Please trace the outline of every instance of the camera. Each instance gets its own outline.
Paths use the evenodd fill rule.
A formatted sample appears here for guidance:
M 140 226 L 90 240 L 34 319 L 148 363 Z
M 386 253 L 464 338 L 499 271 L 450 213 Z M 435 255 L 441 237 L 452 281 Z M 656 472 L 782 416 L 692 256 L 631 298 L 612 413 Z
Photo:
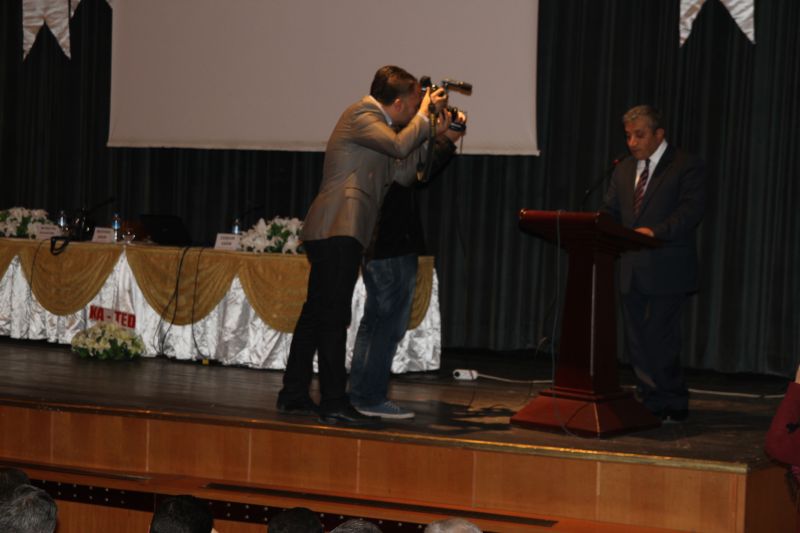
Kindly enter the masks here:
M 420 84 L 422 92 L 429 88 L 433 92 L 437 90 L 441 87 L 447 92 L 450 90 L 455 90 L 467 95 L 471 94 L 473 84 L 461 81 L 446 79 L 440 82 L 439 87 L 432 82 L 431 77 L 426 75 L 420 78 Z M 449 129 L 460 132 L 466 131 L 466 124 L 458 121 L 459 108 L 449 106 L 445 109 L 450 115 L 451 121 Z

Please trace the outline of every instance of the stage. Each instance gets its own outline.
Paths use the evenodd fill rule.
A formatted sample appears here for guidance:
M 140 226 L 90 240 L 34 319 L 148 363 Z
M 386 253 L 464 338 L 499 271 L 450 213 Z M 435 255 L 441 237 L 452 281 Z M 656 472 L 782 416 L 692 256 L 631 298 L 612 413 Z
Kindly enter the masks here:
M 794 531 L 795 514 L 783 479 L 784 469 L 768 460 L 763 453 L 763 438 L 786 383 L 786 379 L 689 372 L 690 388 L 751 395 L 746 397 L 693 393 L 689 421 L 606 439 L 530 430 L 509 426 L 509 418 L 545 386 L 487 380 L 457 381 L 451 377 L 452 368 L 470 368 L 486 374 L 519 380 L 550 378 L 549 355 L 528 353 L 498 354 L 446 350 L 440 371 L 395 376 L 390 395 L 418 413 L 414 420 L 388 423 L 380 430 L 355 430 L 321 425 L 315 419 L 281 415 L 274 409 L 282 372 L 152 358 L 131 362 L 82 361 L 63 346 L 0 338 L 0 359 L 4 378 L 0 384 L 0 464 L 20 466 L 58 499 L 61 533 L 76 531 L 145 531 L 155 501 L 167 494 L 191 493 L 211 501 L 220 533 L 264 531 L 264 520 L 282 508 L 303 505 L 321 513 L 329 529 L 351 515 L 378 521 L 384 531 L 420 531 L 419 525 L 444 516 L 465 516 L 489 531 L 585 531 L 608 532 L 659 531 Z M 628 369 L 621 369 L 622 385 L 633 383 Z

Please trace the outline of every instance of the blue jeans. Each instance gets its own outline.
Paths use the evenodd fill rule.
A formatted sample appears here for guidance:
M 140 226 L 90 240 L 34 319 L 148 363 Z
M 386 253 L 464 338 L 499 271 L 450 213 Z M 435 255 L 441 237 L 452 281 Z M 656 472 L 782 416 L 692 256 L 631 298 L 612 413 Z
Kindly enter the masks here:
M 412 300 L 415 287 L 418 261 L 416 253 L 392 258 L 370 260 L 362 270 L 363 278 L 367 294 L 364 313 L 358 331 L 355 343 L 350 374 L 350 399 L 353 405 L 365 407 L 373 406 L 386 401 L 392 361 L 399 343 L 405 334 L 409 321 Z

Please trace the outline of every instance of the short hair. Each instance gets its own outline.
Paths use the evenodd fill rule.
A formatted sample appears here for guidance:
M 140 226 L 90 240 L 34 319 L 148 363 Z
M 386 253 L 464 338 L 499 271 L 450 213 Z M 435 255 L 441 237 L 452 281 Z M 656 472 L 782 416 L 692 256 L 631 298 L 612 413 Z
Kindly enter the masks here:
M 426 526 L 424 533 L 482 533 L 482 530 L 477 526 L 468 520 L 460 518 L 449 518 L 432 522 Z
M 17 486 L 30 484 L 30 480 L 27 474 L 23 471 L 17 468 L 9 467 L 0 468 L 0 502 L 6 499 Z
M 624 124 L 634 121 L 639 118 L 646 118 L 653 132 L 658 129 L 664 129 L 662 115 L 660 111 L 654 107 L 649 105 L 639 105 L 630 109 L 623 115 L 622 120 L 623 124 Z
M 196 497 L 189 495 L 178 495 L 164 499 L 154 513 L 150 526 L 150 533 L 210 533 L 213 527 L 213 517 L 209 509 Z
M 302 507 L 297 507 L 284 510 L 269 519 L 267 531 L 270 533 L 321 533 L 325 530 L 318 515 L 308 508 Z
M 25 483 L 15 488 L 7 499 L 0 504 L 0 530 L 4 533 L 54 533 L 57 523 L 57 506 L 52 497 L 42 489 Z
M 387 65 L 382 67 L 376 72 L 371 85 L 370 94 L 383 105 L 389 105 L 395 101 L 395 99 L 402 97 L 416 90 L 418 83 L 417 79 L 405 70 L 397 66 L 391 65 Z
M 360 519 L 351 519 L 344 522 L 332 530 L 331 533 L 381 533 L 381 529 L 373 523 L 359 518 Z

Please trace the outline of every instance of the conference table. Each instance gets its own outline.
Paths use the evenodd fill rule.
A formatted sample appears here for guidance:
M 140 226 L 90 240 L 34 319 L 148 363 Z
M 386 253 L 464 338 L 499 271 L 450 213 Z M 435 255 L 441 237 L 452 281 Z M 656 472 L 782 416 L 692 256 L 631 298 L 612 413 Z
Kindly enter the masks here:
M 61 253 L 53 254 L 50 241 L 0 238 L 0 335 L 18 339 L 45 340 L 52 343 L 69 344 L 74 335 L 94 324 L 98 308 L 119 317 L 143 339 L 147 357 L 162 355 L 181 360 L 212 360 L 223 364 L 265 369 L 284 369 L 294 327 L 305 299 L 309 265 L 304 255 L 238 252 L 196 247 L 181 248 L 141 244 L 104 244 L 72 241 Z M 441 350 L 441 325 L 437 279 L 432 256 L 419 257 L 419 271 L 408 329 L 401 342 L 392 365 L 393 373 L 439 369 Z M 348 367 L 366 296 L 363 282 L 359 277 L 352 300 L 352 317 L 347 336 L 347 363 Z

